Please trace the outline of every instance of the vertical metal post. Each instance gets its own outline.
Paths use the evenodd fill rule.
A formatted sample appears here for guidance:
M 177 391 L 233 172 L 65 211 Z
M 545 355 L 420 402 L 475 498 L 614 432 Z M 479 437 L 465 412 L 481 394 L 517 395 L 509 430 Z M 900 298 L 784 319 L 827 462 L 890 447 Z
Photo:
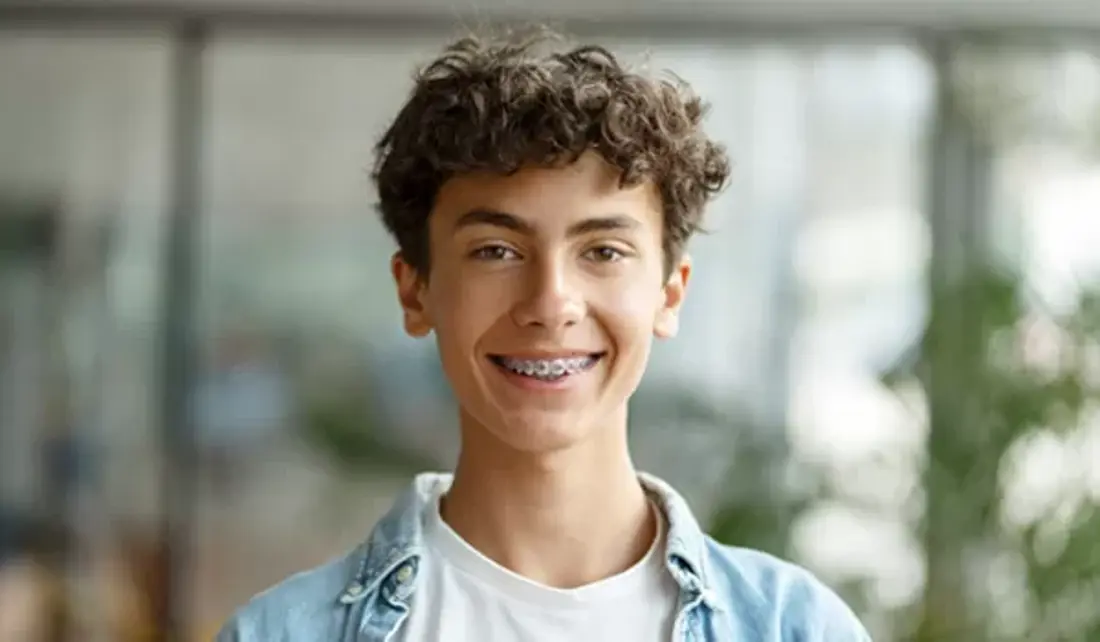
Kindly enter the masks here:
M 965 186 L 960 179 L 963 169 L 959 153 L 956 97 L 952 80 L 952 44 L 936 37 L 928 45 L 934 75 L 935 95 L 927 153 L 926 202 L 932 245 L 932 256 L 927 277 L 931 305 L 935 305 L 939 289 L 947 283 L 957 280 L 962 271 L 957 224 L 953 219 L 961 214 L 958 207 Z M 949 526 L 951 517 L 946 492 L 940 488 L 939 477 L 925 471 L 926 503 L 922 537 L 926 574 L 923 598 L 923 613 L 915 639 L 919 642 L 931 642 L 959 635 L 965 610 L 958 591 L 961 587 L 961 552 L 952 551 L 949 540 L 955 533 Z M 943 428 L 939 415 L 943 405 L 941 395 L 937 394 L 938 372 L 925 372 L 923 379 L 928 392 L 930 421 L 928 441 L 928 466 L 931 471 Z
M 201 202 L 202 66 L 207 27 L 202 21 L 188 21 L 179 26 L 175 36 L 171 73 L 171 201 L 165 236 L 165 246 L 161 399 L 163 520 L 156 560 L 157 576 L 151 599 L 155 609 L 156 639 L 165 642 L 181 642 L 187 639 L 187 594 L 192 545 L 191 528 L 195 513 L 196 443 L 190 400 L 193 388 L 195 353 L 197 241 Z
M 994 150 L 990 141 L 980 136 L 973 115 L 968 113 L 954 76 L 959 41 L 939 38 L 928 44 L 938 87 L 928 153 L 927 204 L 932 246 L 928 280 L 931 314 L 938 327 L 935 352 L 926 355 L 921 377 L 928 397 L 929 428 L 925 482 L 926 503 L 922 537 L 925 551 L 926 580 L 923 602 L 924 613 L 915 638 L 918 642 L 980 638 L 985 636 L 969 610 L 964 576 L 966 549 L 980 533 L 973 519 L 975 499 L 996 494 L 995 476 L 974 475 L 974 468 L 957 464 L 960 457 L 974 456 L 981 452 L 981 419 L 972 417 L 974 400 L 983 396 L 980 372 L 975 372 L 975 347 L 983 342 L 981 310 L 958 294 L 960 288 L 971 289 L 988 262 L 991 168 Z M 969 381 L 967 390 L 957 388 L 959 379 Z

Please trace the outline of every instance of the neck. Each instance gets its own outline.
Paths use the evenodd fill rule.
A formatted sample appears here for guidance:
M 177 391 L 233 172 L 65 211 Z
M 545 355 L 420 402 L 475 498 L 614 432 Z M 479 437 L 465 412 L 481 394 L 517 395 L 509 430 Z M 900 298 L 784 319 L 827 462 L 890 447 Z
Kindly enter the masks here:
M 442 519 L 461 537 L 488 558 L 528 579 L 561 589 L 582 586 L 622 572 L 640 560 L 652 544 L 657 524 L 627 450 L 625 410 L 621 429 L 611 436 L 595 438 L 551 454 L 520 453 L 489 437 L 463 416 L 463 442 L 452 485 L 441 504 Z

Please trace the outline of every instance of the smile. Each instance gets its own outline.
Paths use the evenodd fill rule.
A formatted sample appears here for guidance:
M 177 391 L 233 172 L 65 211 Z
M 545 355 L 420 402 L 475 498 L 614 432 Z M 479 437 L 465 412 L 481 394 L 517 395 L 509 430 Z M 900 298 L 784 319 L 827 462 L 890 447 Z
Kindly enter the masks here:
M 591 353 L 570 356 L 543 358 L 522 358 L 499 355 L 489 355 L 489 359 L 500 368 L 512 374 L 540 381 L 552 382 L 562 380 L 566 378 L 589 370 L 597 364 L 605 353 Z

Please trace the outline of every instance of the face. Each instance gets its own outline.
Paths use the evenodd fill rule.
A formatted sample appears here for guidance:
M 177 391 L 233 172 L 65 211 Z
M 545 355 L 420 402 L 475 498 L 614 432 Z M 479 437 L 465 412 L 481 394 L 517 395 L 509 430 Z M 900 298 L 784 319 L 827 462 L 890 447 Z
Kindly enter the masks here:
M 417 337 L 435 333 L 444 369 L 463 411 L 463 432 L 474 430 L 515 450 L 529 452 L 558 450 L 607 431 L 625 431 L 626 403 L 642 377 L 653 337 L 672 337 L 690 269 L 685 257 L 668 276 L 664 272 L 660 199 L 652 183 L 620 190 L 618 172 L 592 152 L 566 168 L 529 168 L 512 175 L 480 174 L 460 175 L 442 186 L 430 219 L 431 270 L 429 275 L 418 275 L 397 254 L 392 263 L 407 332 Z

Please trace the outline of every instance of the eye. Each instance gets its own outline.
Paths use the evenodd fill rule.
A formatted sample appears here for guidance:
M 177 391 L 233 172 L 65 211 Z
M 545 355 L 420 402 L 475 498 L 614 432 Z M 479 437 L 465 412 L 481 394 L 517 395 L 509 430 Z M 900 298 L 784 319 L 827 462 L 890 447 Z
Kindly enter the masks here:
M 473 251 L 470 256 L 476 260 L 489 261 L 500 261 L 513 260 L 519 256 L 514 250 L 502 245 L 488 245 L 479 248 Z
M 587 251 L 586 254 L 589 258 L 597 262 L 606 263 L 615 262 L 620 260 L 626 256 L 622 251 L 610 246 L 598 246 Z

